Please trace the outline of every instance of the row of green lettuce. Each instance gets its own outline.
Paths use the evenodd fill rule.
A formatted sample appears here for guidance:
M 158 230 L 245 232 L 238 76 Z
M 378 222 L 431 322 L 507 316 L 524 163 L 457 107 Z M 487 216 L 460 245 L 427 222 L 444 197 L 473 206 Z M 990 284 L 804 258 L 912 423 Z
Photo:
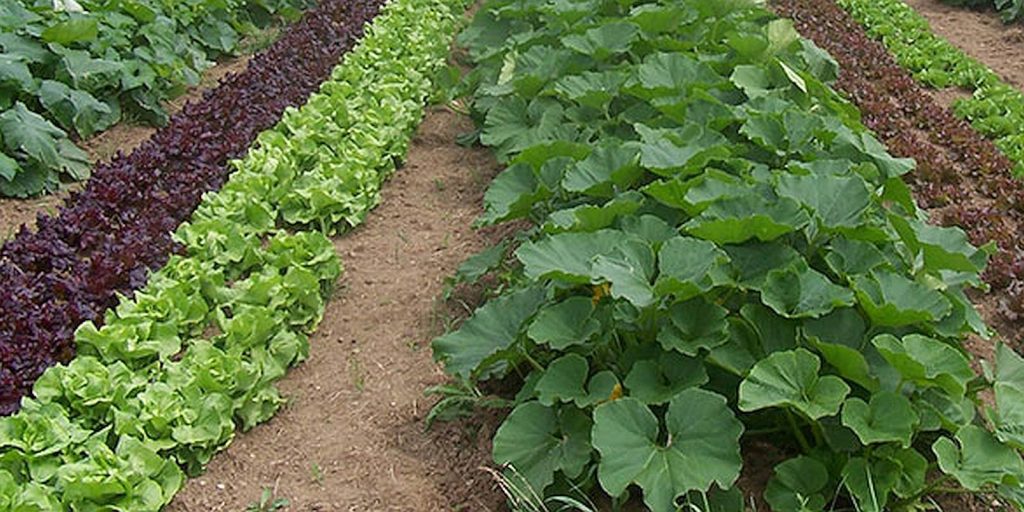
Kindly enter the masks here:
M 325 300 L 342 269 L 327 234 L 358 224 L 376 202 L 380 186 L 403 156 L 432 88 L 433 72 L 444 65 L 450 39 L 465 7 L 463 0 L 393 0 L 367 29 L 365 37 L 302 109 L 288 111 L 276 128 L 263 133 L 222 190 L 207 196 L 197 213 L 174 234 L 187 250 L 153 275 L 145 288 L 109 311 L 101 328 L 86 322 L 76 333 L 79 355 L 69 364 L 51 368 L 40 378 L 18 414 L 0 420 L 0 511 L 101 510 L 158 510 L 170 501 L 188 475 L 200 473 L 211 457 L 231 441 L 237 428 L 248 429 L 272 416 L 284 402 L 274 385 L 290 367 L 307 357 L 309 335 L 322 317 Z
M 979 286 L 989 249 L 974 248 L 960 229 L 931 226 L 901 179 L 915 162 L 893 157 L 859 121 L 859 112 L 826 85 L 838 75 L 834 60 L 755 2 L 687 0 L 488 0 L 461 38 L 477 66 L 468 80 L 481 139 L 508 165 L 486 191 L 481 225 L 529 220 L 516 249 L 504 244 L 470 259 L 459 272 L 465 281 L 495 270 L 503 286 L 458 329 L 433 341 L 434 355 L 462 385 L 447 387 L 432 417 L 455 417 L 486 382 L 521 383 L 507 399 L 512 410 L 494 436 L 493 455 L 520 497 L 564 498 L 581 490 L 621 505 L 639 496 L 652 511 L 742 512 L 747 504 L 736 484 L 746 464 L 764 464 L 764 452 L 744 453 L 742 447 L 765 446 L 780 457 L 762 496 L 774 512 L 924 510 L 937 493 L 998 492 L 1018 506 L 1023 502 L 1024 360 L 1003 346 L 979 375 L 962 343 L 967 335 L 989 333 L 964 291 Z M 487 396 L 476 403 L 492 406 L 502 401 Z
M 953 87 L 972 92 L 971 96 L 958 99 L 954 102 L 953 110 L 956 115 L 970 122 L 973 127 L 990 140 L 1014 162 L 1014 175 L 1024 175 L 1024 93 L 1019 89 L 1004 82 L 1000 76 L 983 64 L 969 56 L 962 50 L 934 33 L 926 19 L 901 0 L 835 0 L 846 10 L 875 38 L 880 39 L 895 57 L 900 65 L 912 72 L 917 80 L 933 88 L 942 89 Z

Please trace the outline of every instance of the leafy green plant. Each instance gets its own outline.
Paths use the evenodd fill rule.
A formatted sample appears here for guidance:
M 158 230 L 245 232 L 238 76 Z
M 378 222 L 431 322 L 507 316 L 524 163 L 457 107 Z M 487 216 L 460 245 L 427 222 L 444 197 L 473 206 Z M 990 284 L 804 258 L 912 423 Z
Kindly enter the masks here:
M 960 341 L 968 334 L 990 335 L 964 291 L 978 286 L 990 248 L 974 248 L 961 230 L 931 226 L 900 178 L 914 162 L 893 157 L 859 122 L 859 113 L 827 86 L 838 72 L 830 57 L 753 2 L 571 0 L 566 2 L 491 0 L 460 38 L 475 61 L 473 107 L 481 138 L 507 166 L 486 191 L 481 225 L 528 220 L 509 284 L 456 330 L 433 340 L 434 355 L 465 388 L 498 378 L 521 382 L 510 413 L 493 438 L 493 458 L 544 498 L 574 486 L 604 493 L 621 505 L 638 491 L 649 510 L 744 510 L 743 497 L 735 485 L 743 465 L 741 440 L 763 437 L 790 457 L 776 467 L 764 497 L 775 512 L 833 509 L 919 510 L 932 493 L 949 491 L 950 482 L 967 489 L 1019 493 L 1024 470 L 1014 432 L 1021 427 L 1009 396 L 1023 389 L 1013 376 L 1024 360 L 1006 348 L 1000 349 L 991 375 L 977 375 Z M 1003 396 L 992 409 L 981 397 L 991 391 Z M 490 253 L 473 262 L 496 262 Z

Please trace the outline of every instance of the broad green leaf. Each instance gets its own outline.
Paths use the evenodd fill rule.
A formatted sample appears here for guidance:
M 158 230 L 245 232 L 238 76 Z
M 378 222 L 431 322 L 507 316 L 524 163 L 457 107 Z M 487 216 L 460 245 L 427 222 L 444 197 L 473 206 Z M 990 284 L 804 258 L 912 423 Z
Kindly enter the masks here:
M 859 177 L 803 176 L 784 175 L 779 178 L 777 189 L 779 195 L 793 199 L 808 207 L 812 213 L 826 228 L 857 227 L 863 223 L 863 215 L 871 203 L 871 196 L 863 180 Z
M 622 21 L 608 23 L 588 30 L 582 34 L 572 34 L 562 38 L 562 44 L 566 47 L 599 60 L 604 60 L 614 55 L 628 51 L 632 43 L 636 38 L 640 29 L 633 23 Z
M 627 77 L 622 71 L 608 71 L 596 72 L 589 71 L 576 75 L 565 76 L 556 82 L 554 88 L 555 92 L 584 106 L 603 110 L 618 94 Z
M 9 150 L 23 153 L 33 159 L 50 168 L 57 168 L 61 159 L 57 151 L 56 139 L 65 138 L 66 134 L 37 114 L 31 111 L 23 104 L 19 102 L 12 108 L 0 114 L 0 133 L 3 137 L 4 143 Z
M 801 39 L 799 34 L 794 27 L 793 21 L 788 19 L 776 19 L 769 22 L 765 28 L 769 45 L 768 53 L 772 54 L 776 54 L 787 48 L 795 42 Z
M 879 456 L 883 456 L 900 467 L 900 473 L 893 491 L 896 495 L 902 498 L 908 498 L 918 495 L 925 487 L 929 463 L 927 459 L 914 448 L 902 449 L 895 449 L 883 447 L 874 453 Z
M 754 331 L 758 338 L 759 354 L 769 354 L 796 348 L 799 323 L 793 320 L 782 317 L 769 308 L 759 303 L 752 302 L 743 305 L 739 310 L 742 317 Z
M 17 174 L 21 172 L 21 167 L 17 161 L 1 152 L 0 153 L 0 182 L 13 180 Z
M 591 420 L 577 408 L 571 406 L 554 409 L 535 402 L 528 402 L 517 406 L 494 434 L 492 455 L 496 463 L 510 466 L 529 483 L 532 489 L 540 495 L 554 480 L 555 473 L 560 471 L 570 478 L 576 478 L 591 459 Z
M 883 391 L 872 395 L 869 403 L 857 398 L 849 398 L 842 409 L 842 423 L 856 433 L 861 442 L 867 445 L 877 443 L 898 442 L 905 448 L 909 448 L 919 419 L 909 399 L 897 392 Z
M 858 351 L 862 350 L 866 342 L 865 336 L 868 326 L 861 313 L 855 308 L 842 308 L 820 318 L 804 320 L 803 325 L 805 337 L 810 338 L 816 338 L 820 341 L 847 346 Z
M 545 290 L 538 288 L 529 288 L 515 293 L 494 299 L 477 309 L 471 317 L 457 330 L 435 339 L 432 343 L 435 359 L 444 363 L 446 369 L 450 374 L 466 378 L 475 372 L 487 369 L 478 367 L 491 356 L 511 346 L 516 340 L 525 321 L 534 314 L 545 298 Z
M 738 65 L 734 69 L 730 77 L 730 81 L 747 95 L 747 97 L 752 99 L 764 96 L 768 94 L 772 88 L 772 82 L 770 77 L 765 69 L 758 65 Z
M 674 352 L 664 352 L 655 359 L 645 359 L 635 362 L 623 383 L 628 391 L 629 396 L 640 400 L 646 404 L 655 405 L 667 402 L 679 393 L 685 389 L 702 385 L 708 381 L 708 377 L 702 361 Z
M 890 220 L 904 242 L 916 253 L 920 253 L 924 260 L 925 269 L 936 271 L 945 269 L 963 272 L 977 273 L 986 267 L 987 253 L 972 246 L 965 233 L 958 228 L 936 226 L 890 213 Z
M 508 241 L 503 241 L 468 258 L 460 264 L 454 279 L 458 283 L 474 283 L 493 270 L 499 267 L 504 260 L 507 254 L 509 245 Z
M 52 53 L 45 48 L 42 44 L 28 37 L 12 33 L 2 33 L 0 36 L 0 48 L 8 55 L 16 56 L 23 61 L 30 64 L 42 64 L 52 58 Z
M 38 91 L 40 101 L 50 114 L 62 124 L 65 128 L 74 129 L 81 137 L 86 138 L 111 126 L 117 119 L 110 107 L 86 92 L 70 88 L 62 83 L 50 80 L 44 80 Z
M 755 238 L 763 242 L 770 241 L 802 228 L 808 224 L 809 218 L 797 203 L 785 197 L 772 201 L 760 196 L 749 195 L 743 197 L 726 199 L 715 203 L 697 217 L 684 224 L 683 228 L 691 235 L 721 244 L 739 244 Z
M 718 305 L 700 297 L 672 305 L 667 314 L 669 322 L 664 325 L 656 337 L 664 350 L 670 351 L 674 350 L 690 356 L 697 356 L 702 349 L 709 350 L 728 342 L 728 323 L 726 319 L 728 311 Z
M 713 274 L 722 272 L 729 259 L 724 252 L 712 243 L 706 241 L 688 237 L 675 237 L 664 242 L 658 254 L 658 265 L 659 273 L 655 286 L 655 292 L 661 296 L 671 295 L 678 301 L 686 300 L 708 291 L 715 285 Z
M 56 80 L 78 89 L 88 91 L 97 91 L 107 88 L 120 88 L 120 83 L 126 71 L 126 64 L 118 61 L 95 58 L 85 51 L 68 50 L 64 52 L 57 73 Z M 139 90 L 135 93 L 150 98 Z M 159 108 L 158 104 L 154 107 Z
M 866 275 L 857 276 L 852 279 L 852 286 L 857 296 L 858 301 L 875 325 L 897 327 L 921 322 L 938 321 L 949 313 L 952 307 L 949 301 L 940 293 L 912 280 L 890 271 L 877 269 Z
M 627 254 L 599 255 L 593 261 L 593 276 L 611 284 L 611 296 L 617 299 L 624 298 L 637 307 L 646 307 L 655 302 L 655 296 L 650 281 L 653 273 L 654 257 L 648 246 L 644 245 L 637 251 L 630 250 Z M 635 247 L 640 244 L 630 244 Z M 639 259 L 633 255 L 640 255 Z
M 678 231 L 661 218 L 650 214 L 642 214 L 644 215 L 626 217 L 620 220 L 620 228 L 625 232 L 638 237 L 649 242 L 654 246 L 659 246 L 668 240 L 678 235 Z
M 842 237 L 836 237 L 829 246 L 829 251 L 825 259 L 831 269 L 840 276 L 849 277 L 861 274 L 867 274 L 876 268 L 887 264 L 887 260 L 883 254 L 874 244 Z
M 917 411 L 921 419 L 921 431 L 933 431 L 943 429 L 954 433 L 964 426 L 972 423 L 976 417 L 976 406 L 970 397 L 966 396 L 957 399 L 953 398 L 941 388 L 928 388 L 919 393 L 914 402 Z
M 525 244 L 516 251 L 516 256 L 523 265 L 526 276 L 531 279 L 557 279 L 571 283 L 584 284 L 595 282 L 593 267 L 595 258 L 600 255 L 611 256 L 617 254 L 616 247 L 633 238 L 620 231 L 612 230 L 600 230 L 595 232 L 583 233 L 564 233 L 553 235 L 535 242 Z
M 900 466 L 891 460 L 877 459 L 867 460 L 861 457 L 855 457 L 848 460 L 842 471 L 843 483 L 847 490 L 854 498 L 861 511 L 866 512 L 885 512 L 890 494 L 897 484 L 900 476 Z
M 529 48 L 526 52 L 519 54 L 516 63 L 515 75 L 512 81 L 518 94 L 523 97 L 533 97 L 552 80 L 556 79 L 564 73 L 564 69 L 572 54 L 567 49 L 557 49 L 544 45 L 537 45 Z
M 0 89 L 9 88 L 14 90 L 16 96 L 35 92 L 38 86 L 27 64 L 20 55 L 5 53 L 0 53 Z
M 691 9 L 685 9 L 685 5 L 672 6 L 649 4 L 641 4 L 633 7 L 629 13 L 629 19 L 639 26 L 642 30 L 651 34 L 655 34 L 673 31 L 682 23 L 692 23 L 697 17 L 697 13 Z
M 647 98 L 669 94 L 675 95 L 686 91 L 695 85 L 710 86 L 722 82 L 722 78 L 708 65 L 682 53 L 656 53 L 647 56 L 637 70 L 639 84 Z
M 826 362 L 834 367 L 839 375 L 863 387 L 869 391 L 876 392 L 880 387 L 879 380 L 872 374 L 870 365 L 861 351 L 844 344 L 825 342 L 816 337 L 810 337 L 808 341 L 822 356 Z
M 805 349 L 800 348 L 792 351 L 774 353 L 757 363 L 750 373 L 741 383 L 739 389 L 739 409 L 747 412 L 772 407 L 786 406 L 794 408 L 813 420 L 837 414 L 850 389 L 840 378 L 831 375 L 819 376 L 820 362 L 817 356 Z
M 534 171 L 530 166 L 523 164 L 516 164 L 507 168 L 496 177 L 486 191 L 484 197 L 484 204 L 485 212 L 481 217 L 479 222 L 486 224 L 493 224 L 517 218 L 522 218 L 528 216 L 534 204 L 550 196 L 550 192 L 541 186 Z
M 546 406 L 552 406 L 560 402 L 584 401 L 588 393 L 584 388 L 589 372 L 589 364 L 585 358 L 577 354 L 568 354 L 551 362 L 536 384 L 535 389 L 539 402 Z
M 72 43 L 89 41 L 95 39 L 99 33 L 99 26 L 97 17 L 86 15 L 73 15 L 70 19 L 51 25 L 41 32 L 40 37 L 45 41 L 49 43 L 55 43 L 66 46 L 72 45 Z
M 624 145 L 612 143 L 600 146 L 594 149 L 590 155 L 567 170 L 562 185 L 565 190 L 571 192 L 581 192 L 590 196 L 603 197 L 611 196 L 617 188 L 626 188 L 630 186 L 641 176 L 643 171 L 639 168 L 638 150 Z
M 956 442 L 946 437 L 941 437 L 932 444 L 932 449 L 936 456 L 939 466 L 944 473 L 954 476 L 961 485 L 968 490 L 979 491 L 986 485 L 995 484 L 1020 485 L 1021 476 L 1024 472 L 1024 464 L 1016 451 L 1000 442 L 989 432 L 979 426 L 969 425 L 962 428 L 955 436 Z
M 968 384 L 975 376 L 967 357 L 955 348 L 941 341 L 915 334 L 906 335 L 901 340 L 887 333 L 873 338 L 872 343 L 886 360 L 907 380 L 923 387 L 939 387 L 955 398 L 963 397 Z
M 854 294 L 849 289 L 832 283 L 827 276 L 805 266 L 774 270 L 768 274 L 761 293 L 762 302 L 782 316 L 789 318 L 818 318 L 839 307 L 854 305 Z
M 722 199 L 740 197 L 750 194 L 751 186 L 734 175 L 715 169 L 708 169 L 701 175 L 690 178 L 677 176 L 669 180 L 658 180 L 644 187 L 643 191 L 655 199 L 669 206 L 683 210 L 692 215 L 697 215 Z
M 782 269 L 797 265 L 806 265 L 801 255 L 788 245 L 781 243 L 771 243 L 749 242 L 742 245 L 727 245 L 722 248 L 729 254 L 731 264 L 738 275 L 737 281 L 743 288 L 758 290 L 764 289 L 765 280 L 770 272 L 777 269 Z
M 722 396 L 704 390 L 692 388 L 679 393 L 670 401 L 665 417 L 666 433 L 660 433 L 658 418 L 640 400 L 624 398 L 599 406 L 594 413 L 593 445 L 601 454 L 597 479 L 610 496 L 621 496 L 632 483 L 643 489 L 645 504 L 654 512 L 675 512 L 675 498 L 691 491 L 707 491 L 715 483 L 721 488 L 729 488 L 737 478 L 742 465 L 738 441 L 744 427 L 735 417 Z M 666 445 L 659 439 L 669 439 Z
M 622 392 L 621 384 L 615 374 L 609 370 L 604 370 L 593 375 L 590 379 L 587 385 L 587 397 L 576 401 L 577 407 L 587 407 L 618 399 Z
M 564 122 L 564 110 L 558 102 L 545 98 L 534 100 L 528 104 L 519 98 L 510 98 L 501 101 L 488 111 L 480 139 L 483 144 L 495 147 L 500 156 L 507 159 L 509 155 L 540 143 L 561 139 L 572 140 L 575 136 L 570 125 Z
M 1017 449 L 1024 449 L 1024 358 L 1005 345 L 1001 343 L 997 346 L 995 355 L 996 369 L 994 381 L 995 409 L 988 412 L 995 426 L 995 434 L 999 440 Z
M 618 218 L 633 214 L 641 208 L 644 200 L 643 195 L 635 191 L 631 191 L 618 195 L 601 205 L 586 204 L 558 211 L 551 213 L 543 226 L 543 230 L 548 233 L 556 233 L 566 231 L 573 231 L 577 232 L 594 231 L 612 226 Z
M 593 316 L 595 308 L 591 297 L 575 296 L 553 305 L 546 306 L 539 311 L 527 331 L 528 336 L 537 343 L 546 344 L 557 350 L 562 350 L 571 346 L 585 343 L 599 332 L 601 324 L 598 319 Z
M 817 460 L 807 456 L 800 456 L 785 461 L 775 466 L 773 475 L 764 492 L 764 498 L 774 512 L 819 512 L 825 508 L 826 498 L 823 493 L 829 480 L 828 468 Z
M 689 123 L 680 128 L 670 129 L 654 129 L 642 124 L 633 124 L 634 129 L 641 136 L 640 155 L 640 162 L 643 167 L 662 176 L 688 175 L 700 172 L 709 161 L 727 158 L 732 154 L 728 140 L 721 134 L 693 123 Z

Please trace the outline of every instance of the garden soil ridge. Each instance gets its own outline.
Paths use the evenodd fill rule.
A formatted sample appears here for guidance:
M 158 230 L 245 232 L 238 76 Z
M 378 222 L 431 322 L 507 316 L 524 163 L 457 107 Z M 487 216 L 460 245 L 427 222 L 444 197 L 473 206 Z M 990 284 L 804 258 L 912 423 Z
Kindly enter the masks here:
M 381 203 L 356 230 L 333 240 L 346 269 L 319 328 L 311 338 L 310 359 L 288 373 L 278 386 L 290 402 L 270 421 L 236 437 L 231 446 L 214 458 L 205 474 L 190 479 L 168 508 L 172 511 L 239 511 L 258 500 L 264 488 L 289 501 L 289 510 L 376 511 L 498 510 L 502 499 L 489 475 L 480 468 L 491 463 L 490 440 L 498 422 L 482 416 L 462 423 L 442 423 L 425 433 L 423 420 L 436 399 L 424 397 L 424 388 L 448 381 L 440 367 L 432 361 L 429 343 L 454 313 L 439 300 L 445 281 L 464 259 L 497 241 L 498 232 L 472 230 L 471 223 L 481 212 L 482 193 L 499 168 L 488 148 L 464 148 L 453 143 L 458 134 L 474 129 L 471 120 L 441 107 L 431 108 L 412 142 L 406 163 L 383 188 Z

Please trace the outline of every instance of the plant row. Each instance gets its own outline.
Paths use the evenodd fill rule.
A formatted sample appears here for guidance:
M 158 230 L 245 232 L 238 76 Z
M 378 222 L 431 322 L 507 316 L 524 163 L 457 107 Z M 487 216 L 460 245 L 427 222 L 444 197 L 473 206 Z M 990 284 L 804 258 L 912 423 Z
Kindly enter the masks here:
M 357 42 L 367 21 L 377 13 L 379 0 L 326 0 L 290 27 L 272 47 L 253 58 L 245 71 L 227 78 L 220 86 L 204 95 L 202 101 L 188 105 L 157 133 L 128 156 L 120 155 L 98 168 L 82 192 L 72 194 L 56 216 L 40 216 L 36 232 L 24 229 L 0 249 L 0 279 L 5 285 L 0 292 L 0 414 L 15 411 L 19 399 L 47 366 L 70 359 L 74 353 L 73 330 L 85 320 L 100 321 L 103 311 L 116 304 L 118 295 L 145 285 L 148 271 L 161 267 L 176 248 L 170 233 L 195 210 L 204 193 L 221 187 L 230 171 L 229 160 L 243 155 L 260 132 L 273 126 L 287 108 L 302 103 L 330 73 L 341 55 Z
M 935 493 L 994 490 L 1019 503 L 1024 468 L 1018 399 L 1024 391 L 1023 359 L 1002 346 L 982 376 L 974 371 L 962 341 L 967 334 L 989 334 L 964 291 L 979 286 L 988 253 L 971 245 L 962 230 L 930 225 L 901 178 L 915 168 L 912 160 L 896 158 L 859 122 L 859 112 L 826 85 L 839 71 L 829 55 L 797 34 L 791 23 L 747 2 L 578 0 L 552 4 L 538 0 L 490 0 L 460 38 L 477 64 L 470 81 L 481 140 L 509 165 L 486 191 L 480 224 L 530 220 L 514 252 L 487 251 L 464 268 L 499 270 L 503 286 L 458 329 L 433 341 L 435 357 L 466 386 L 516 383 L 511 412 L 494 436 L 493 453 L 518 495 L 562 499 L 580 489 L 620 504 L 639 497 L 652 511 L 745 511 L 745 500 L 735 483 L 744 467 L 764 462 L 744 455 L 741 447 L 769 443 L 785 459 L 775 465 L 762 497 L 774 512 L 837 510 L 917 510 Z M 451 417 L 467 399 L 452 387 L 434 414 Z
M 347 186 L 352 196 L 372 194 L 403 156 L 430 92 L 433 72 L 443 66 L 450 38 L 465 5 L 459 0 L 394 0 L 366 30 L 366 36 L 303 108 L 289 112 L 277 127 L 260 135 L 260 146 L 235 164 L 239 169 L 221 191 L 207 196 L 198 212 L 175 233 L 187 249 L 151 277 L 146 287 L 108 312 L 102 328 L 88 321 L 76 331 L 79 354 L 70 364 L 51 367 L 39 379 L 18 413 L 0 420 L 0 511 L 99 510 L 158 510 L 171 499 L 187 475 L 199 473 L 214 454 L 232 440 L 237 426 L 246 430 L 273 415 L 283 401 L 274 385 L 290 366 L 302 361 L 308 353 L 308 335 L 322 316 L 324 300 L 342 270 L 330 240 L 315 230 L 290 234 L 277 228 L 272 220 L 286 217 L 286 204 L 278 193 L 296 178 L 333 173 L 328 166 L 339 161 L 333 151 L 358 152 Z M 313 226 L 329 225 L 336 209 L 325 208 Z M 366 213 L 352 211 L 352 225 Z M 208 217 L 216 209 L 220 218 Z
M 911 71 L 916 79 L 932 87 L 940 89 L 954 87 L 972 92 L 971 96 L 954 101 L 953 109 L 957 116 L 969 121 L 975 129 L 993 141 L 1014 163 L 1014 173 L 1019 176 L 1024 172 L 1024 94 L 1017 88 L 1004 82 L 998 75 L 983 64 L 970 57 L 957 47 L 933 33 L 926 19 L 900 0 L 867 1 L 863 0 L 836 0 L 839 4 L 867 29 L 868 34 L 881 40 L 901 65 Z
M 198 84 L 201 71 L 210 65 L 209 59 L 238 52 L 240 39 L 268 26 L 278 16 L 295 19 L 312 3 L 308 0 L 233 0 L 214 2 L 208 0 L 107 2 L 94 0 L 43 2 L 16 0 L 0 5 L 0 196 L 24 197 L 55 189 L 62 178 L 83 179 L 88 176 L 90 165 L 87 157 L 68 137 L 86 138 L 108 128 L 125 117 L 161 125 L 168 121 L 161 102 L 185 92 L 186 87 Z
M 1016 320 L 1024 311 L 1024 243 L 1017 234 L 1024 223 L 1024 185 L 1010 174 L 1013 163 L 968 124 L 937 104 L 879 42 L 872 40 L 849 14 L 830 0 L 781 0 L 773 5 L 782 14 L 793 19 L 801 33 L 826 49 L 839 61 L 842 70 L 835 85 L 862 110 L 864 123 L 882 138 L 894 154 L 915 159 L 917 167 L 909 178 L 919 199 L 929 208 L 935 208 L 942 212 L 938 220 L 963 227 L 975 244 L 995 243 L 999 250 L 994 253 L 982 277 L 1003 297 L 998 312 L 1007 319 Z
M 1010 23 L 1018 20 L 1024 16 L 1024 0 L 941 0 L 946 4 L 976 8 L 992 8 L 999 12 L 1000 16 L 1005 23 Z

